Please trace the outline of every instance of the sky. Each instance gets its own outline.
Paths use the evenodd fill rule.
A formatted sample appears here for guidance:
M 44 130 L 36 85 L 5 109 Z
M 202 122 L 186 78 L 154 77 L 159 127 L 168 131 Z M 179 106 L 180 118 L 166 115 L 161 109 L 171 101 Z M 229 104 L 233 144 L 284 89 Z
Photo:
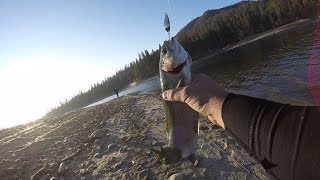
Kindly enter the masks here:
M 26 123 L 42 117 L 52 108 L 58 106 L 60 102 L 71 98 L 80 92 L 86 92 L 95 82 L 100 82 L 105 78 L 110 76 L 130 62 L 136 59 L 140 51 L 156 49 L 168 37 L 163 28 L 164 13 L 168 12 L 171 23 L 171 34 L 174 35 L 189 22 L 193 19 L 202 15 L 207 9 L 218 9 L 239 2 L 239 0 L 143 0 L 136 1 L 130 0 L 0 0 L 0 125 L 0 129 Z

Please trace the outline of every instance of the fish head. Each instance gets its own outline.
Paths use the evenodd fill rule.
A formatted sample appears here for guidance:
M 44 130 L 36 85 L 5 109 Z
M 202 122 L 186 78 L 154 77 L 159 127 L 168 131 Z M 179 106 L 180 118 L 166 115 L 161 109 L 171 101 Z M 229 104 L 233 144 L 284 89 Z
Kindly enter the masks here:
M 187 84 L 191 83 L 191 75 L 190 66 L 191 68 L 192 59 L 188 53 L 177 40 L 173 37 L 169 40 L 164 42 L 162 46 L 161 47 L 160 58 L 159 67 L 160 73 L 164 74 L 170 78 L 178 78 L 183 79 L 185 84 Z
M 182 157 L 182 153 L 180 149 L 171 147 L 161 147 L 160 150 L 158 150 L 151 148 L 149 149 L 158 155 L 158 160 L 163 163 L 166 164 L 170 164 L 178 162 L 181 158 Z

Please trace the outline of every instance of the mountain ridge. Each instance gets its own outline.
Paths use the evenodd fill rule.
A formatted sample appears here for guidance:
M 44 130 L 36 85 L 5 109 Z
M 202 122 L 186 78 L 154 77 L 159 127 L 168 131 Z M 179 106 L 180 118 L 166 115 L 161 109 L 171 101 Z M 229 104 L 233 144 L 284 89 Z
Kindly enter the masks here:
M 195 26 L 200 25 L 209 19 L 218 14 L 221 12 L 236 8 L 237 8 L 240 6 L 245 4 L 255 2 L 253 1 L 242 1 L 235 4 L 221 8 L 217 9 L 209 9 L 204 12 L 201 16 L 197 17 L 192 20 L 180 30 L 177 34 L 177 36 L 181 35 L 183 33 L 187 33 L 190 31 L 192 31 Z

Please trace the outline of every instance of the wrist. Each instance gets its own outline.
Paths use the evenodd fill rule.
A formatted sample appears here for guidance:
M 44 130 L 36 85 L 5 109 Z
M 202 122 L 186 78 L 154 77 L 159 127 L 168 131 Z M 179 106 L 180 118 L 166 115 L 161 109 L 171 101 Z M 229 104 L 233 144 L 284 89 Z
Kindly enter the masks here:
M 219 125 L 220 127 L 225 128 L 224 122 L 222 116 L 222 110 L 223 104 L 225 100 L 229 93 L 225 91 L 218 96 L 214 96 L 214 97 L 210 99 L 210 114 L 208 115 L 208 119 L 215 124 Z

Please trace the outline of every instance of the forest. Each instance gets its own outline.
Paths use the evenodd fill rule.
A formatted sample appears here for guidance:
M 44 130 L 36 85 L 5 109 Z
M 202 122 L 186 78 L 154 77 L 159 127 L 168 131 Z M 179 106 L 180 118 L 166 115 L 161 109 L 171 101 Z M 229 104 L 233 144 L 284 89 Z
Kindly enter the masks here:
M 304 18 L 313 18 L 317 17 L 317 11 L 319 5 L 317 0 L 261 0 L 259 1 L 245 1 L 217 10 L 208 10 L 201 16 L 193 20 L 184 27 L 176 36 L 178 40 L 190 54 L 194 61 L 217 51 L 225 47 L 236 43 L 246 38 Z M 114 88 L 123 89 L 127 87 L 131 82 L 140 81 L 158 75 L 158 64 L 160 56 L 160 44 L 158 49 L 149 51 L 145 50 L 139 53 L 137 58 L 129 64 L 125 65 L 123 69 L 118 70 L 113 76 L 104 79 L 102 82 L 93 84 L 87 92 L 81 92 L 70 99 L 60 103 L 60 106 L 54 108 L 45 115 L 48 117 L 63 114 L 63 113 L 84 107 L 90 104 L 113 94 Z

